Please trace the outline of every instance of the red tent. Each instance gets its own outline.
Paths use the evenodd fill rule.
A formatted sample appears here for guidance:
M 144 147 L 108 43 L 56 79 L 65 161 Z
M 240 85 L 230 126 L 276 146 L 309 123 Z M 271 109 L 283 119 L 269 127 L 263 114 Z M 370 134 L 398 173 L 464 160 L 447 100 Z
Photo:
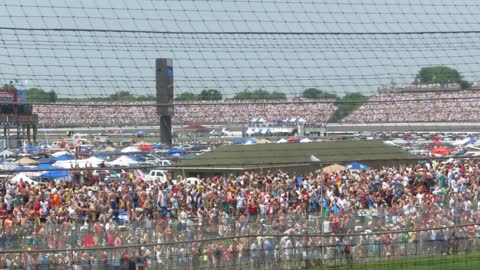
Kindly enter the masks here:
M 150 144 L 142 144 L 137 147 L 141 150 L 144 151 L 146 151 L 153 150 L 155 148 Z
M 291 142 L 299 142 L 300 140 L 300 138 L 296 136 L 293 136 L 287 139 L 289 140 L 286 141 Z
M 187 131 L 194 132 L 209 131 L 210 129 L 204 126 L 196 124 L 192 124 L 192 125 L 185 126 L 178 129 L 180 131 Z
M 454 149 L 451 149 L 440 146 L 441 147 L 438 147 L 432 150 L 431 154 L 434 155 L 447 155 L 454 151 Z

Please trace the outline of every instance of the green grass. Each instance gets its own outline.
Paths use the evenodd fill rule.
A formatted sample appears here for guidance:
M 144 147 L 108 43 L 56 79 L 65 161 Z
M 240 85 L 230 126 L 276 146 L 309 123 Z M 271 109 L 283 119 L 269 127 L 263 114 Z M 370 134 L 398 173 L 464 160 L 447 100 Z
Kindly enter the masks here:
M 356 270 L 432 270 L 430 269 L 439 270 L 469 270 L 480 269 L 480 253 L 475 253 L 459 255 L 436 256 L 432 257 L 406 258 L 383 260 L 379 262 L 354 263 L 350 265 L 342 265 L 334 266 L 330 265 L 320 266 L 315 266 L 307 268 L 311 270 L 316 269 Z

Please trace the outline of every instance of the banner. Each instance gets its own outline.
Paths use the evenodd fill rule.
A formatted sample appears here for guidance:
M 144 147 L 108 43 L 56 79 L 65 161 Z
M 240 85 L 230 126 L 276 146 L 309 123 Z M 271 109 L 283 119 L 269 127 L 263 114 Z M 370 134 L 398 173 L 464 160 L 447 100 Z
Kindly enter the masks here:
M 9 89 L 5 90 L 0 90 L 0 102 L 9 103 L 16 103 L 17 101 L 17 91 L 14 89 Z
M 17 99 L 17 103 L 22 104 L 26 104 L 27 102 L 27 90 L 16 90 Z

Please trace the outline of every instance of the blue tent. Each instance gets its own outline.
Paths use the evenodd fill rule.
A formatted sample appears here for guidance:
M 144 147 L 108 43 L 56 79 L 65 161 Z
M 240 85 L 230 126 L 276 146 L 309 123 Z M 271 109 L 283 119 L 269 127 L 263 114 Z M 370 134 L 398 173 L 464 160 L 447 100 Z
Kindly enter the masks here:
M 186 153 L 186 151 L 180 148 L 172 148 L 166 153 L 171 154 L 182 154 Z
M 42 178 L 55 179 L 66 177 L 70 177 L 70 172 L 67 170 L 51 170 L 53 171 L 49 171 L 41 175 Z M 58 167 L 57 169 L 59 169 Z
M 352 170 L 370 170 L 370 167 L 367 165 L 357 162 L 353 162 L 345 164 L 345 168 L 346 167 Z
M 40 164 L 36 166 L 31 169 L 38 170 L 45 170 L 54 169 L 58 169 L 58 167 L 53 166 L 49 164 Z
M 253 137 L 249 138 L 245 141 L 253 143 L 257 143 L 257 139 Z
M 39 158 L 41 159 L 37 159 L 37 162 L 40 164 L 51 164 L 55 162 L 56 161 L 52 158 Z
M 464 143 L 463 146 L 470 145 L 468 144 L 473 144 L 477 142 L 477 139 L 475 139 L 471 138 L 471 139 Z
M 60 161 L 75 160 L 75 157 L 74 157 L 70 155 L 60 155 L 60 156 L 52 158 L 55 161 L 53 162 Z
M 238 138 L 234 140 L 233 143 L 236 144 L 244 144 L 246 142 L 245 139 L 241 138 Z
M 36 166 L 19 166 L 14 169 L 14 171 L 39 171 L 53 169 L 58 169 L 58 167 L 55 167 L 49 164 L 40 164 Z
M 138 154 L 131 154 L 127 156 L 129 157 L 136 161 L 141 162 L 143 162 L 147 159 L 143 156 Z
M 165 147 L 163 145 L 157 144 L 151 144 L 154 149 L 162 149 Z
M 24 148 L 26 150 L 24 151 L 31 152 L 37 152 L 41 149 L 39 147 L 35 146 L 25 146 L 23 149 L 23 147 L 18 150 L 23 151 Z

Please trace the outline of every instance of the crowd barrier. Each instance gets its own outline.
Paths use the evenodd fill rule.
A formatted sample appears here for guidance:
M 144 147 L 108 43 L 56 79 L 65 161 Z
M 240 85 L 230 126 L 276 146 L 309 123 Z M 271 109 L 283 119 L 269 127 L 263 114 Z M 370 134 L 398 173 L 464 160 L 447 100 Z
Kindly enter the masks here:
M 5 228 L 0 236 L 0 256 L 4 263 L 14 265 L 15 260 L 27 270 L 26 263 L 34 264 L 49 263 L 48 269 L 67 269 L 55 268 L 54 264 L 59 263 L 59 267 L 78 264 L 89 265 L 90 269 L 114 269 L 120 265 L 122 254 L 128 254 L 130 262 L 149 265 L 150 269 L 207 269 L 215 268 L 236 269 L 278 269 L 276 265 L 306 266 L 321 261 L 326 264 L 340 264 L 409 256 L 438 255 L 455 252 L 468 252 L 479 249 L 480 229 L 472 225 L 468 215 L 456 214 L 454 210 L 444 207 L 442 211 L 452 213 L 435 222 L 441 229 L 425 228 L 423 209 L 417 209 L 415 217 L 409 216 L 409 221 L 399 219 L 405 214 L 400 212 L 393 215 L 383 211 L 358 210 L 335 216 L 331 214 L 328 218 L 329 222 L 325 222 L 325 215 L 318 211 L 309 213 L 287 213 L 277 215 L 207 218 L 199 226 L 199 221 L 192 217 L 186 225 L 175 219 L 161 219 L 156 217 L 149 221 L 115 221 L 104 223 L 92 222 L 86 223 L 81 222 L 57 224 L 53 222 L 38 223 L 34 222 L 26 226 L 16 226 Z M 264 245 L 251 245 L 262 240 L 268 242 L 268 248 Z M 403 224 L 395 228 L 394 224 Z
M 214 239 L 192 239 L 166 243 L 136 244 L 122 246 L 67 249 L 1 251 L 0 256 L 0 269 L 46 269 L 126 269 L 121 267 L 126 264 L 134 265 L 135 269 L 254 269 L 258 270 L 281 269 L 300 269 L 315 265 L 332 266 L 345 266 L 392 260 L 411 259 L 415 257 L 429 257 L 450 254 L 464 254 L 477 257 L 480 250 L 480 238 L 476 236 L 471 237 L 460 233 L 466 226 L 453 226 L 435 229 L 344 234 L 253 234 L 242 236 L 223 237 Z M 426 239 L 425 235 L 436 234 L 435 239 Z M 469 264 L 466 259 L 463 264 Z

